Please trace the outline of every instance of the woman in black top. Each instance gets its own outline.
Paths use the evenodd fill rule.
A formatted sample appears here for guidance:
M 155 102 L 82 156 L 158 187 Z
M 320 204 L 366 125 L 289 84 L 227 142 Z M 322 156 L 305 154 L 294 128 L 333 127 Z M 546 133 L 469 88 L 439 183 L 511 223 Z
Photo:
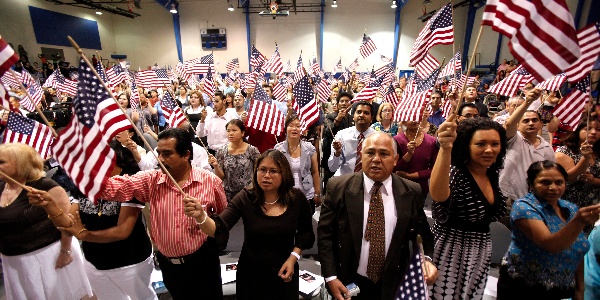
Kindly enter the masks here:
M 246 188 L 236 195 L 220 215 L 214 215 L 209 218 L 197 199 L 190 197 L 184 198 L 186 214 L 196 219 L 200 227 L 206 234 L 219 240 L 228 239 L 228 232 L 241 218 L 244 224 L 244 242 L 237 268 L 236 299 L 298 299 L 299 291 L 298 260 L 303 249 L 311 248 L 315 239 L 312 227 L 311 212 L 308 202 L 301 191 L 294 188 L 294 179 L 287 159 L 279 150 L 267 150 L 257 160 L 253 178 L 253 189 Z
M 142 210 L 145 205 L 134 198 L 130 201 L 124 203 L 100 200 L 95 204 L 78 191 L 74 195 L 75 199 L 70 209 L 74 224 L 71 228 L 58 228 L 63 231 L 74 235 L 83 242 L 81 244 L 85 258 L 85 269 L 95 294 L 100 299 L 158 299 L 151 285 L 150 278 L 153 268 L 153 263 L 151 255 L 152 248 L 142 220 Z M 124 147 L 118 141 L 113 141 L 110 145 L 115 152 L 116 162 L 113 175 L 135 174 L 140 170 L 129 149 Z

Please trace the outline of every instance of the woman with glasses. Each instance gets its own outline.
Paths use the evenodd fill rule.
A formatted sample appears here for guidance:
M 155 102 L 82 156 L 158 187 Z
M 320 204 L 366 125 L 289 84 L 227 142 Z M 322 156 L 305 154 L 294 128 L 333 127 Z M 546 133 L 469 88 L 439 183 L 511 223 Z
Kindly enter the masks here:
M 255 147 L 245 142 L 243 138 L 246 129 L 244 123 L 238 119 L 233 119 L 227 123 L 225 127 L 227 133 L 228 143 L 218 150 L 217 149 L 216 156 L 209 155 L 209 163 L 214 169 L 215 174 L 223 180 L 225 192 L 228 202 L 247 185 L 251 182 L 251 174 L 256 160 L 260 154 L 259 150 Z
M 374 130 L 379 131 L 385 132 L 389 134 L 393 137 L 398 134 L 398 123 L 394 122 L 393 117 L 395 109 L 391 103 L 385 102 L 380 105 L 376 118 L 377 122 L 371 125 Z
M 294 180 L 294 186 L 303 192 L 310 203 L 312 212 L 314 213 L 315 207 L 320 205 L 320 195 L 321 193 L 318 161 L 315 147 L 310 143 L 305 141 L 301 141 L 301 130 L 299 117 L 296 115 L 292 115 L 285 121 L 286 141 L 276 144 L 274 149 L 281 151 L 285 156 L 290 164 Z
M 244 243 L 239 259 L 237 269 L 236 299 L 298 299 L 299 288 L 298 263 L 302 250 L 312 247 L 315 237 L 313 232 L 310 208 L 303 192 L 294 188 L 294 180 L 288 160 L 280 151 L 271 149 L 266 151 L 258 158 L 253 177 L 253 187 L 244 189 L 234 197 L 225 210 L 219 215 L 208 216 L 197 199 L 190 197 L 184 198 L 186 215 L 195 218 L 203 232 L 219 241 L 229 238 L 227 232 L 242 218 L 244 225 Z

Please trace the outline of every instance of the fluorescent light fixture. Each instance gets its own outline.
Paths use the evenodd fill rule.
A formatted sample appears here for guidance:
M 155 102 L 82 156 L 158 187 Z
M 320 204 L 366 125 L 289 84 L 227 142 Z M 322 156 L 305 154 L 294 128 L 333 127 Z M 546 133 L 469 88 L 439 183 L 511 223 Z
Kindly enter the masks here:
M 334 0 L 331 6 L 332 8 L 336 8 L 337 6 L 337 2 L 338 1 Z
M 104 14 L 100 11 L 96 11 L 96 12 L 97 15 L 101 15 Z
M 395 9 L 396 7 L 397 9 L 397 5 L 395 0 L 393 1 L 392 2 L 391 8 Z
M 228 11 L 233 12 L 234 10 L 234 8 L 232 4 L 229 4 Z
M 174 4 L 171 5 L 170 13 L 175 14 L 179 13 L 178 12 Z

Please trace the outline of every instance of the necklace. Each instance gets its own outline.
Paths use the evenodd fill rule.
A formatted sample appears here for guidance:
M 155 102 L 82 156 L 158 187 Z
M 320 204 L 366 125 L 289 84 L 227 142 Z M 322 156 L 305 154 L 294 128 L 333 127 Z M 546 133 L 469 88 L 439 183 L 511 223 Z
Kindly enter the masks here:
M 275 201 L 271 202 L 266 202 L 265 200 L 265 204 L 268 205 L 272 205 L 278 202 L 279 198 L 279 196 Z
M 5 188 L 4 192 L 2 194 L 3 197 L 8 200 L 7 203 L 4 204 L 3 207 L 7 207 L 13 203 L 18 197 L 20 195 L 20 191 L 18 189 L 13 192 L 11 196 L 7 191 L 8 191 L 9 190 Z
M 415 134 L 417 135 L 413 138 L 411 138 L 408 134 L 408 132 L 406 132 L 406 136 L 409 140 L 410 141 L 414 141 L 418 144 L 420 141 L 419 136 L 420 138 L 421 132 L 419 131 Z
M 298 145 L 296 147 L 292 148 L 291 149 L 290 144 L 288 140 L 288 150 L 290 154 L 294 152 L 300 145 L 300 143 L 298 143 Z

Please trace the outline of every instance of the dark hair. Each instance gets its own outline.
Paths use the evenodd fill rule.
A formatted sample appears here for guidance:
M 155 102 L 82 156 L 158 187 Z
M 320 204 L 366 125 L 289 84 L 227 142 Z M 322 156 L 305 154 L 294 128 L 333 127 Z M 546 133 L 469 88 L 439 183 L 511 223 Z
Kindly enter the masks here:
M 338 95 L 336 99 L 336 100 L 339 104 L 339 100 L 342 98 L 340 97 L 348 97 L 351 101 L 353 98 L 353 94 L 350 92 L 345 91 L 343 92 L 338 93 Z
M 489 167 L 492 171 L 496 172 L 502 169 L 504 159 L 507 149 L 506 129 L 498 123 L 488 118 L 469 118 L 460 123 L 457 128 L 457 137 L 454 143 L 451 156 L 452 165 L 457 166 L 466 166 L 471 159 L 470 154 L 470 147 L 471 141 L 476 131 L 483 130 L 493 130 L 497 131 L 500 137 L 501 150 L 498 154 L 495 162 Z
M 564 145 L 572 151 L 576 153 L 580 152 L 579 146 L 580 148 L 580 141 L 581 143 L 579 136 L 581 130 L 587 130 L 587 122 L 586 120 L 582 120 L 573 131 L 566 135 L 562 140 Z M 596 120 L 590 120 L 590 123 L 595 122 L 599 124 L 600 124 L 600 122 Z M 597 142 L 593 144 L 600 144 Z
M 130 150 L 122 146 L 120 142 L 116 140 L 110 141 L 110 147 L 114 150 L 115 154 L 115 161 L 116 165 L 122 169 L 120 175 L 132 175 L 140 171 L 140 169 Z
M 280 151 L 273 149 L 269 149 L 261 154 L 258 158 L 255 163 L 253 178 L 253 187 L 250 189 L 256 196 L 254 203 L 258 205 L 264 205 L 265 201 L 264 194 L 258 182 L 258 168 L 263 160 L 268 157 L 272 159 L 279 168 L 281 172 L 281 184 L 278 190 L 281 203 L 286 207 L 290 204 L 294 196 L 293 189 L 295 184 L 290 165 L 288 159 Z
M 435 94 L 439 95 L 441 99 L 442 97 L 443 99 L 443 93 L 441 91 L 437 90 L 433 91 L 430 95 L 430 98 Z
M 181 157 L 189 153 L 189 161 L 191 162 L 193 156 L 193 152 L 192 141 L 190 135 L 187 130 L 182 129 L 178 128 L 170 128 L 163 131 L 158 134 L 158 140 L 173 138 L 176 140 L 175 150 Z
M 562 165 L 549 160 L 545 160 L 543 161 L 539 161 L 532 163 L 529 167 L 527 171 L 527 182 L 530 188 L 533 184 L 539 173 L 545 170 L 555 169 L 559 171 L 564 178 L 566 183 L 568 176 L 567 172 Z
M 374 115 L 373 110 L 373 105 L 370 103 L 366 101 L 360 101 L 358 102 L 357 102 L 354 109 L 353 114 L 354 116 L 354 113 L 358 107 L 362 105 L 367 106 L 370 108 L 371 116 L 373 116 Z
M 229 125 L 233 125 L 238 127 L 241 130 L 239 131 L 245 132 L 246 130 L 246 128 L 243 122 L 239 119 L 233 119 L 226 123 L 225 129 L 227 130 L 227 128 Z
M 479 110 L 477 106 L 473 103 L 465 102 L 459 106 L 458 113 L 457 111 L 458 116 L 461 116 L 463 111 L 466 107 L 475 108 L 479 113 Z
M 284 131 L 287 132 L 287 129 L 289 125 L 290 124 L 294 121 L 296 120 L 300 120 L 298 115 L 294 113 L 288 115 L 285 122 L 284 127 Z
M 219 97 L 221 101 L 225 100 L 225 95 L 220 91 L 216 91 L 214 94 L 215 97 Z
M 273 89 L 272 86 L 267 83 L 263 83 L 262 87 L 265 88 L 269 88 L 269 89 L 272 93 Z

